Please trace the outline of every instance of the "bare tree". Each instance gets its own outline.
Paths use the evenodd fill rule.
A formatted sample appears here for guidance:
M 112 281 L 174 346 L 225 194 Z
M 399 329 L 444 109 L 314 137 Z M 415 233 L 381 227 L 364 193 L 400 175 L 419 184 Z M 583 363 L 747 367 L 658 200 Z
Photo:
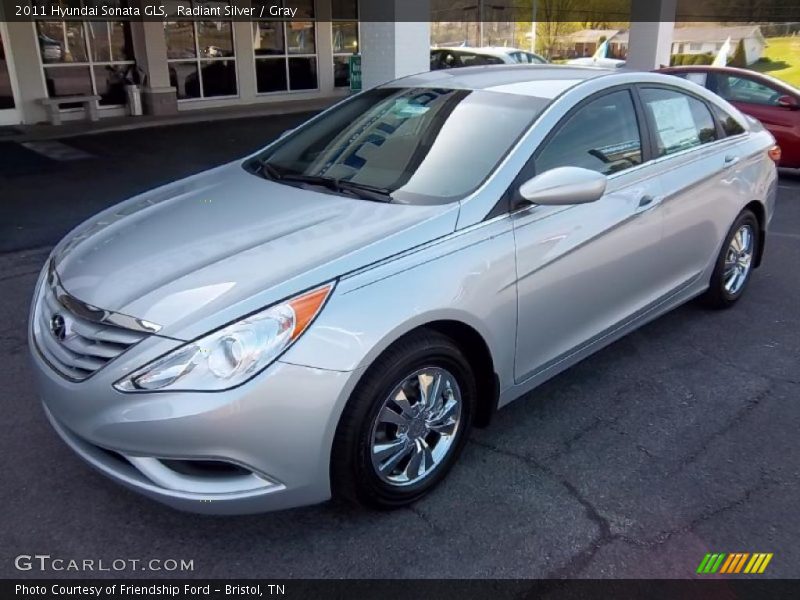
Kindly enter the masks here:
M 575 30 L 577 24 L 573 21 L 568 21 L 570 15 L 575 13 L 575 9 L 578 4 L 577 0 L 539 0 L 537 6 L 537 39 L 539 45 L 547 56 L 551 56 L 561 37 L 567 33 Z

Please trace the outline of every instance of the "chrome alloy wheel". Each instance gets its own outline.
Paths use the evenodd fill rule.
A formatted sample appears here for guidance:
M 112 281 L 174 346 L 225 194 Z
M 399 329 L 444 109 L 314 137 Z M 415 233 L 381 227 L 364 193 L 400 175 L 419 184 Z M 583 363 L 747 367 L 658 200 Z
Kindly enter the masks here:
M 431 475 L 446 457 L 455 439 L 461 422 L 462 404 L 461 392 L 454 376 L 445 369 L 437 367 L 426 367 L 409 375 L 398 384 L 384 401 L 373 424 L 370 445 L 372 464 L 376 473 L 381 480 L 396 486 L 405 486 L 417 483 Z
M 735 234 L 726 253 L 724 274 L 723 278 L 725 290 L 732 295 L 738 294 L 746 282 L 751 269 L 754 250 L 754 237 L 752 227 L 748 225 L 742 225 Z

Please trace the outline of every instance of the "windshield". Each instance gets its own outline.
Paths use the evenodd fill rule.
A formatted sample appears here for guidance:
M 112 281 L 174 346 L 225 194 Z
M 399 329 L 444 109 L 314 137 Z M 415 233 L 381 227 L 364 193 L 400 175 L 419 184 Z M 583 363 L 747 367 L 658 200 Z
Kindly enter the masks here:
M 442 204 L 465 197 L 482 183 L 549 103 L 547 99 L 491 92 L 454 89 L 400 88 L 379 88 L 366 91 L 342 103 L 317 120 L 300 127 L 259 156 L 262 175 L 289 185 L 318 185 L 323 190 L 357 193 L 359 189 L 367 190 L 366 199 L 372 199 L 378 193 L 383 193 L 388 201 L 410 204 Z

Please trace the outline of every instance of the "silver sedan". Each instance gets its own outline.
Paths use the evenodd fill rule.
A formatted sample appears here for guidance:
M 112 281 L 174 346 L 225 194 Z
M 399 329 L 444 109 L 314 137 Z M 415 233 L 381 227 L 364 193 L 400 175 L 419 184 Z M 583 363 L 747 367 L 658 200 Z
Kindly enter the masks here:
M 205 513 L 248 513 L 315 503 L 337 496 L 380 508 L 408 505 L 439 484 L 456 461 L 472 426 L 486 426 L 494 412 L 563 370 L 643 324 L 698 296 L 710 307 L 727 308 L 739 301 L 762 258 L 776 194 L 776 148 L 771 135 L 728 103 L 697 85 L 666 75 L 556 66 L 515 66 L 442 71 L 405 78 L 348 98 L 251 156 L 134 197 L 81 224 L 54 249 L 37 283 L 30 319 L 30 349 L 45 413 L 64 441 L 88 463 L 117 482 L 173 507 Z

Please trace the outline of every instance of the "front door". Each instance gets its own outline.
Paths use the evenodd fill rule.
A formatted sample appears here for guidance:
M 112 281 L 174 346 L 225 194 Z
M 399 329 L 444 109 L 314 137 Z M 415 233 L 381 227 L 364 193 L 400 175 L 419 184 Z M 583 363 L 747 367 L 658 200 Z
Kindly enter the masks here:
M 598 202 L 567 207 L 535 206 L 513 214 L 517 262 L 518 324 L 515 378 L 520 384 L 545 369 L 556 365 L 587 344 L 600 338 L 653 304 L 667 293 L 665 272 L 661 266 L 660 251 L 663 229 L 663 217 L 659 209 L 662 192 L 658 171 L 642 161 L 646 155 L 631 93 L 628 89 L 621 89 L 590 100 L 566 117 L 535 157 L 535 172 L 541 173 L 560 166 L 576 166 L 595 170 L 610 176 L 606 193 Z
M 19 124 L 21 120 L 16 99 L 16 83 L 11 62 L 10 50 L 7 43 L 7 37 L 4 23 L 0 22 L 0 126 L 4 125 Z

